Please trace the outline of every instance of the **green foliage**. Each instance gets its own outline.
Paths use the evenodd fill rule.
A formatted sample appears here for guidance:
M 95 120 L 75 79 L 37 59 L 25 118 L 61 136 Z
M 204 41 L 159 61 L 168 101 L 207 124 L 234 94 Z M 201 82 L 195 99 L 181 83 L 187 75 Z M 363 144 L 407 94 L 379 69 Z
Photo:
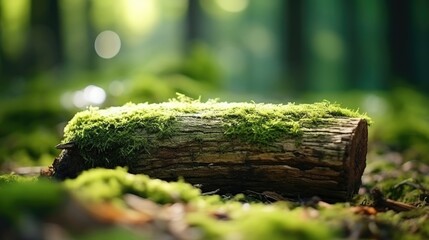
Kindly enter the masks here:
M 413 160 L 413 159 L 422 160 L 429 164 L 429 149 L 427 145 L 429 141 L 429 108 L 427 107 L 429 103 L 429 99 L 418 92 L 407 88 L 396 88 L 387 99 L 390 105 L 391 111 L 379 120 L 381 124 L 374 129 L 374 140 L 388 145 L 392 149 L 398 151 L 403 152 L 406 159 Z
M 69 119 L 72 115 L 62 110 L 58 100 L 59 99 L 58 92 L 48 91 L 55 83 L 50 79 L 37 79 L 27 83 L 3 89 L 4 93 L 0 93 L 0 121 L 2 125 L 0 129 L 0 165 L 7 161 L 16 163 L 17 162 L 28 165 L 38 162 L 38 164 L 48 164 L 44 161 L 48 158 L 52 160 L 57 153 L 53 147 L 60 141 L 61 135 L 56 127 L 60 123 Z
M 211 53 L 209 48 L 204 44 L 200 42 L 193 45 L 189 55 L 183 62 L 178 71 L 187 76 L 198 81 L 206 82 L 212 85 L 219 85 L 220 79 L 220 68 L 216 63 L 212 53 Z
M 117 168 L 115 169 L 93 169 L 83 172 L 77 179 L 65 181 L 65 186 L 81 198 L 87 201 L 93 202 L 108 201 L 120 198 L 126 193 L 131 193 L 148 199 L 161 204 L 177 202 L 188 202 L 200 196 L 200 190 L 191 186 L 191 185 L 182 181 L 169 183 L 158 179 L 151 179 L 145 175 L 137 175 L 129 174 L 124 168 Z

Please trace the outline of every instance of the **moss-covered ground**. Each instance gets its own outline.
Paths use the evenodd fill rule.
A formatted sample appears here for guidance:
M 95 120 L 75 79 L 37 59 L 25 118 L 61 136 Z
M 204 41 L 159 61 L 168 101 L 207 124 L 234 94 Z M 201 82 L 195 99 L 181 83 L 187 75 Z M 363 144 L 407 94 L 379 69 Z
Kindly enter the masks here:
M 428 191 L 424 188 L 429 182 L 429 177 L 403 179 L 385 179 L 374 185 L 364 185 L 363 190 L 369 187 L 378 187 L 385 195 L 385 200 L 408 208 L 394 210 L 391 205 L 376 205 L 371 194 L 362 192 L 353 202 L 329 204 L 316 198 L 295 200 L 289 200 L 266 193 L 246 192 L 235 196 L 223 195 L 206 195 L 197 188 L 182 181 L 176 182 L 166 182 L 143 175 L 128 174 L 126 169 L 93 169 L 82 173 L 78 178 L 59 183 L 37 178 L 27 178 L 14 175 L 3 176 L 0 185 L 0 196 L 9 196 L 0 198 L 0 237 L 21 238 L 31 234 L 33 238 L 46 238 L 60 228 L 60 237 L 86 238 L 91 237 L 109 237 L 113 236 L 134 239 L 164 239 L 168 237 L 180 239 L 341 239 L 427 239 L 429 235 L 429 207 L 427 203 Z M 366 179 L 371 174 L 365 174 Z

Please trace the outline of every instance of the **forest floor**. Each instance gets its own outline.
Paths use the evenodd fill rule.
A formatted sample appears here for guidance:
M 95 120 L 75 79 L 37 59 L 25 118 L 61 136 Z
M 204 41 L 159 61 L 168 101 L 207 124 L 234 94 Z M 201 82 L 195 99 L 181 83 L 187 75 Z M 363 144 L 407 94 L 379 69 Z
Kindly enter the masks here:
M 247 191 L 237 195 L 216 195 L 216 193 L 201 193 L 200 189 L 183 182 L 169 183 L 139 175 L 128 174 L 124 169 L 107 170 L 103 169 L 91 170 L 82 174 L 76 179 L 57 182 L 36 176 L 30 177 L 12 173 L 0 176 L 0 239 L 7 239 L 135 239 L 316 239 L 429 239 L 429 165 L 415 161 L 406 161 L 400 153 L 392 151 L 379 152 L 371 151 L 368 154 L 367 166 L 362 179 L 363 183 L 359 192 L 352 201 L 332 204 L 315 197 L 308 199 L 286 199 L 277 193 Z

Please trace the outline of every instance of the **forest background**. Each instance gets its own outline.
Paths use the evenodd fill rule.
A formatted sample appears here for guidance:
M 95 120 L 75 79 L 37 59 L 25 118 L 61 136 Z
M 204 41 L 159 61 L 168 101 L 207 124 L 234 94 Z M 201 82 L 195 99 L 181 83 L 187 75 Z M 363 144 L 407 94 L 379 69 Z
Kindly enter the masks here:
M 161 102 L 173 97 L 177 91 L 198 99 L 219 98 L 226 101 L 287 102 L 311 102 L 326 99 L 367 113 L 375 122 L 370 128 L 370 151 L 379 153 L 388 152 L 400 153 L 406 160 L 429 162 L 429 116 L 427 92 L 429 88 L 429 2 L 424 0 L 402 1 L 373 1 L 307 0 L 303 1 L 285 0 L 258 1 L 254 0 L 120 0 L 0 0 L 0 131 L 0 163 L 5 173 L 18 166 L 49 165 L 58 153 L 54 146 L 61 141 L 63 128 L 75 113 L 90 106 L 108 107 L 133 102 Z

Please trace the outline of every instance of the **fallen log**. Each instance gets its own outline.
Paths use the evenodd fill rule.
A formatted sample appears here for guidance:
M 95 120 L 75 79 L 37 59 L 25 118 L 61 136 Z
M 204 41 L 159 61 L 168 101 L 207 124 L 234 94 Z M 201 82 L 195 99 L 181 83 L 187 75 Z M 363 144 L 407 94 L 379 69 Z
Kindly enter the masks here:
M 95 167 L 104 167 L 127 166 L 130 173 L 143 173 L 155 178 L 166 180 L 175 180 L 181 178 L 190 183 L 200 185 L 204 191 L 214 191 L 234 193 L 249 190 L 260 192 L 271 191 L 290 197 L 301 198 L 317 196 L 329 201 L 348 200 L 358 191 L 366 162 L 368 117 L 328 102 L 309 104 L 285 104 L 227 103 L 212 101 L 202 103 L 179 95 L 180 99 L 158 104 L 132 104 L 104 109 L 91 108 L 75 115 L 65 128 L 64 140 L 56 147 L 63 150 L 52 166 L 53 176 L 59 179 L 76 177 L 83 170 Z

